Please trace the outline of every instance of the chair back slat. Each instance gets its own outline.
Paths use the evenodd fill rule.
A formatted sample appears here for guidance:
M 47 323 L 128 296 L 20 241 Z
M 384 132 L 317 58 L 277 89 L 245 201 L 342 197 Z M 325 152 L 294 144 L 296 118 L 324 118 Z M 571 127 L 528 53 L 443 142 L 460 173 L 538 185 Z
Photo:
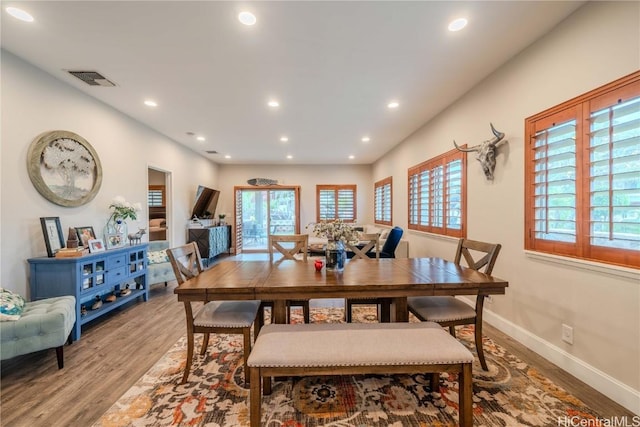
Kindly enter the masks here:
M 299 261 L 300 259 L 295 256 L 301 253 L 302 255 L 302 261 L 307 261 L 308 245 L 308 234 L 295 234 L 293 235 L 269 235 L 269 256 L 270 262 L 274 263 L 274 254 L 279 253 L 283 256 L 277 262 L 287 259 Z M 293 247 L 283 246 L 283 243 L 293 244 Z
M 178 283 L 181 284 L 190 279 L 196 276 L 203 271 L 201 256 L 197 244 L 193 242 L 188 243 L 188 244 L 174 248 L 167 249 L 168 256 Z
M 380 258 L 380 233 L 373 233 L 369 234 L 360 234 L 358 244 L 347 243 L 347 247 L 354 253 L 352 259 L 369 259 L 369 256 L 367 254 L 370 250 L 374 249 L 375 254 L 375 258 Z M 364 246 L 358 248 L 358 245 L 362 244 L 364 241 Z
M 459 264 L 463 256 L 468 267 L 478 271 L 481 271 L 487 274 L 491 274 L 501 248 L 501 244 L 495 244 L 477 241 L 463 238 L 459 240 L 454 263 Z M 471 252 L 471 251 L 482 253 L 482 258 L 476 260 Z

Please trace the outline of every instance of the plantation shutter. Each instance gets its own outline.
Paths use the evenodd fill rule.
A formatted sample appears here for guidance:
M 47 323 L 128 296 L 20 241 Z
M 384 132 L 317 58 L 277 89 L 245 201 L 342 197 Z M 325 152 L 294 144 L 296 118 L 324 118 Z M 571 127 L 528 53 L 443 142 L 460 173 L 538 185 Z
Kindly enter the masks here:
M 465 154 L 457 150 L 453 150 L 409 169 L 409 228 L 429 232 L 458 237 L 464 237 L 466 232 L 465 227 L 466 186 L 465 179 Z
M 243 247 L 243 223 L 242 216 L 243 218 L 242 201 L 242 192 L 240 189 L 236 189 L 235 192 L 235 254 L 241 254 Z
M 447 211 L 446 224 L 447 228 L 451 229 L 462 230 L 462 161 L 458 159 L 447 163 L 446 176 L 447 187 L 446 202 Z
M 392 221 L 392 179 L 389 177 L 374 184 L 374 219 L 376 223 L 391 225 Z
M 356 215 L 356 185 L 350 185 L 330 186 L 328 185 L 319 185 L 317 188 L 317 215 L 318 221 L 324 221 L 337 219 L 341 219 L 347 222 L 351 222 L 355 221 Z
M 640 251 L 640 96 L 626 101 L 617 103 L 591 112 L 590 119 L 589 148 L 589 205 L 589 237 L 591 245 Z
M 537 239 L 576 243 L 576 197 L 577 193 L 576 178 L 576 119 L 572 119 L 563 123 L 555 124 L 546 129 L 536 132 L 534 139 L 534 169 L 535 219 L 534 232 Z

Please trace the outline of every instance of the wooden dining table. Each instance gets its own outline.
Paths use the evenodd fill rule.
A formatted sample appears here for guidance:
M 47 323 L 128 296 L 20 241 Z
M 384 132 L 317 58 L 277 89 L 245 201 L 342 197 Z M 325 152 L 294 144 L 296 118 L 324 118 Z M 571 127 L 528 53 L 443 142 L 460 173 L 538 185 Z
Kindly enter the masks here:
M 407 297 L 426 295 L 486 295 L 505 294 L 508 281 L 470 269 L 439 257 L 417 258 L 354 259 L 346 262 L 344 270 L 339 272 L 325 270 L 316 271 L 313 262 L 304 262 L 289 260 L 273 263 L 266 261 L 222 261 L 180 285 L 174 290 L 179 301 L 260 300 L 273 301 L 274 305 L 272 321 L 276 323 L 286 323 L 286 300 L 332 298 L 389 298 L 391 302 L 391 321 L 405 322 L 409 320 Z

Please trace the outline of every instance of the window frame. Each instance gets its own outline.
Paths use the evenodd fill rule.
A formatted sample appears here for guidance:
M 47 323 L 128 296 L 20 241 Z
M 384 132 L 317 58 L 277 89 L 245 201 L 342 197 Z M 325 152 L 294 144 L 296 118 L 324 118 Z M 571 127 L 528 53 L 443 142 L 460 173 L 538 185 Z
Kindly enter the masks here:
M 338 185 L 316 185 L 316 222 L 329 221 L 340 219 L 347 223 L 355 223 L 357 218 L 357 185 L 353 184 L 342 184 Z M 352 218 L 339 218 L 338 211 L 338 195 L 341 190 L 351 191 L 353 195 Z M 334 218 L 321 218 L 320 211 L 321 213 L 321 206 L 320 193 L 324 190 L 332 190 L 334 193 L 335 212 Z
M 614 105 L 622 100 L 626 100 L 640 96 L 640 70 L 629 75 L 555 106 L 525 119 L 525 189 L 525 214 L 524 241 L 526 250 L 634 268 L 640 268 L 640 252 L 627 249 L 592 245 L 590 233 L 591 214 L 590 161 L 591 142 L 589 125 L 591 113 Z M 536 238 L 536 234 L 535 147 L 537 132 L 552 128 L 556 123 L 573 119 L 576 121 L 575 140 L 575 178 L 576 182 L 575 195 L 575 242 L 565 242 L 554 240 Z M 609 172 L 610 181 L 616 174 Z
M 409 168 L 407 173 L 408 215 L 407 219 L 408 229 L 432 233 L 447 236 L 461 238 L 466 238 L 467 232 L 467 158 L 466 153 L 457 149 L 453 149 Z M 414 198 L 412 192 L 412 177 L 417 176 L 428 171 L 431 177 L 431 171 L 438 167 L 442 167 L 442 175 L 443 179 L 442 198 L 440 202 L 442 205 L 442 227 L 432 225 L 432 217 L 431 212 L 433 211 L 431 191 L 426 202 L 421 199 L 423 195 L 418 188 L 417 195 L 418 199 L 414 202 Z M 461 225 L 459 229 L 449 227 L 447 221 L 449 209 L 448 190 L 450 183 L 446 178 L 447 174 L 447 166 L 451 163 L 459 160 L 461 163 L 461 176 L 460 180 L 461 184 L 460 195 L 460 219 Z M 416 217 L 421 218 L 422 206 L 427 206 L 429 210 L 429 225 L 412 222 L 412 204 L 416 203 Z M 419 178 L 417 178 L 419 187 L 420 187 Z M 465 145 L 460 148 L 467 148 Z
M 374 223 L 377 224 L 392 226 L 393 222 L 393 189 L 392 176 L 388 177 L 374 183 Z M 381 197 L 383 206 L 381 208 L 382 218 L 377 218 L 378 208 L 378 191 L 383 192 Z M 384 217 L 384 208 L 388 205 L 389 207 L 389 217 L 387 221 Z M 389 188 L 388 199 L 385 196 L 385 188 Z

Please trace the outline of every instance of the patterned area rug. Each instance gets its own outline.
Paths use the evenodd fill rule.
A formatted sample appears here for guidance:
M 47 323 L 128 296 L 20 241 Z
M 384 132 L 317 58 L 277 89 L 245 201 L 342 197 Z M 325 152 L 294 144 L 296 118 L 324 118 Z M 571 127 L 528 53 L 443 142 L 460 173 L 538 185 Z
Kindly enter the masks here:
M 263 398 L 263 425 L 294 427 L 334 426 L 338 427 L 355 426 L 453 426 L 458 424 L 458 383 L 446 373 L 441 376 L 440 389 L 435 392 L 430 390 L 428 377 L 420 374 L 411 375 L 322 377 L 307 377 L 273 382 L 273 393 Z M 243 382 L 242 345 L 241 335 L 211 335 L 207 356 L 198 355 L 201 342 L 201 334 L 196 341 L 194 360 L 188 383 L 180 384 L 186 356 L 186 337 L 182 338 L 129 390 L 95 423 L 93 427 L 150 426 L 198 426 L 202 427 L 249 426 L 248 391 Z M 575 420 L 595 420 L 597 416 L 580 401 L 541 375 L 532 367 L 510 354 L 486 337 L 484 345 L 489 371 L 484 372 L 476 361 L 473 367 L 473 388 L 474 426 L 558 426 L 558 420 L 571 416 Z M 341 322 L 344 314 L 341 308 L 311 309 L 314 322 Z M 376 321 L 375 307 L 356 307 L 354 311 L 354 321 L 367 322 Z M 473 326 L 458 329 L 458 338 L 475 353 L 473 342 Z M 301 322 L 301 312 L 294 311 L 294 318 Z

